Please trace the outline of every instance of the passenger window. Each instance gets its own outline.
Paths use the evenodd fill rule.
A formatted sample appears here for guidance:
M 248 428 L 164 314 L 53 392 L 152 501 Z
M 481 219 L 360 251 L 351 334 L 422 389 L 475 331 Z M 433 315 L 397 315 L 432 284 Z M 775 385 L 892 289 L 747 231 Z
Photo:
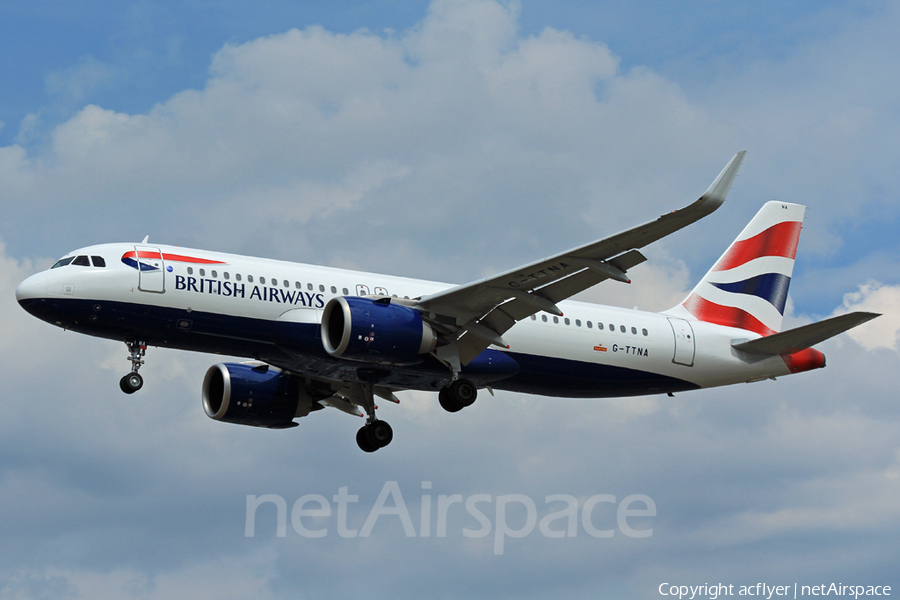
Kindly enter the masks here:
M 611 324 L 609 325 L 609 329 L 611 332 L 615 332 L 615 325 Z
M 602 323 L 598 323 L 597 328 L 598 326 L 598 330 L 604 330 L 604 324 Z
M 331 292 L 332 294 L 336 294 L 337 292 L 337 290 L 335 286 L 331 286 Z
M 553 318 L 553 322 L 556 324 L 560 323 L 559 322 L 559 318 L 555 316 Z
M 624 326 L 620 326 L 620 332 L 622 333 L 626 333 L 626 327 Z
M 100 256 L 93 256 L 91 257 L 94 268 L 95 267 L 106 267 L 106 264 L 104 259 Z
M 283 285 L 285 288 L 289 288 L 290 286 L 288 279 L 283 281 Z
M 248 275 L 247 279 L 251 284 L 254 280 L 254 279 L 252 275 Z
M 259 280 L 260 284 L 264 285 L 266 282 L 265 277 L 260 277 Z
M 325 286 L 320 284 L 319 286 L 319 290 L 320 292 L 324 292 L 325 290 Z
M 205 270 L 201 268 L 200 270 L 199 268 L 199 274 L 201 277 L 205 276 Z
M 307 286 L 308 290 L 312 291 L 313 289 L 313 285 L 312 283 L 308 283 Z
M 566 318 L 564 319 L 565 325 L 570 325 L 570 320 L 569 318 Z
M 241 281 L 242 277 L 241 274 L 235 274 L 235 280 L 237 281 Z
M 90 266 L 89 260 L 87 256 L 77 256 L 72 262 L 71 264 L 79 266 Z
M 643 336 L 648 336 L 648 331 L 645 327 L 642 331 Z
M 187 271 L 188 275 L 192 275 L 193 273 L 193 268 L 191 267 L 187 267 Z
M 230 276 L 228 272 L 224 272 L 223 275 L 224 279 L 228 280 L 230 277 Z
M 217 271 L 213 270 L 212 269 L 211 274 L 212 278 L 217 278 Z
M 296 281 L 295 284 L 295 288 L 297 289 L 301 289 L 301 283 L 298 281 Z
M 61 259 L 54 264 L 51 268 L 52 269 L 68 265 L 74 260 L 74 257 L 67 257 Z
M 349 292 L 347 288 L 343 288 L 342 291 L 343 295 L 345 295 L 345 296 L 349 294 Z
M 531 320 L 536 320 L 536 315 L 533 314 L 530 316 Z
M 577 327 L 581 327 L 581 322 L 578 318 L 577 320 L 576 318 L 575 323 Z
M 592 323 L 591 321 L 587 321 L 586 324 L 588 328 L 592 328 Z M 598 327 L 602 328 L 602 324 L 598 324 Z
M 631 327 L 631 331 L 633 335 L 635 335 L 637 334 L 637 330 L 636 327 Z
M 542 320 L 543 322 L 547 322 L 548 320 L 547 315 L 542 315 Z

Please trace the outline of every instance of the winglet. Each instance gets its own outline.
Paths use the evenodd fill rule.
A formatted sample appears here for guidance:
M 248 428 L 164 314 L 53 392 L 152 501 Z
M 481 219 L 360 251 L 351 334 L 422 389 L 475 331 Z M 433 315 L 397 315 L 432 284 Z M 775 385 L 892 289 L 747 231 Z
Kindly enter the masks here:
M 707 204 L 709 212 L 716 210 L 725 200 L 732 186 L 747 151 L 743 150 L 736 153 L 730 161 L 713 182 L 700 199 L 705 208 Z

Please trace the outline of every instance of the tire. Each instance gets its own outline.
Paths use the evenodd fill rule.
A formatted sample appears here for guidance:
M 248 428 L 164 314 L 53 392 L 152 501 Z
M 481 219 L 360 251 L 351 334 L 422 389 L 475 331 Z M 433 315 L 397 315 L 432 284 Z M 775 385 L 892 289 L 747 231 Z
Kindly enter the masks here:
M 379 448 L 373 445 L 369 442 L 368 437 L 366 434 L 367 426 L 364 426 L 358 430 L 356 437 L 357 445 L 358 443 L 359 448 L 365 452 L 370 453 L 375 451 Z
M 131 372 L 120 379 L 120 389 L 127 394 L 132 394 L 142 388 L 143 384 L 143 378 L 137 372 Z
M 454 401 L 454 400 L 449 392 L 448 388 L 444 388 L 439 391 L 439 402 L 442 408 L 446 411 L 452 413 L 460 411 L 463 407 L 462 405 Z
M 466 379 L 458 379 L 449 385 L 447 389 L 454 402 L 462 407 L 467 407 L 473 404 L 477 397 L 477 389 L 473 383 Z
M 393 435 L 392 429 L 389 424 L 384 421 L 376 420 L 365 427 L 365 436 L 370 444 L 377 448 L 381 448 L 387 446 L 392 441 Z

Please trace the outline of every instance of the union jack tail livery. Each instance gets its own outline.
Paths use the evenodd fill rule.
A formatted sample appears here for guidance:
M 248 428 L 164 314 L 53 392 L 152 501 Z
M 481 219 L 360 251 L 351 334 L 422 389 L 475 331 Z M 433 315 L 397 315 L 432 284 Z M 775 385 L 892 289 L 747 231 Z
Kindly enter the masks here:
M 767 202 L 675 312 L 683 313 L 681 307 L 697 320 L 748 330 L 767 336 L 781 331 L 782 320 L 805 211 L 802 205 L 779 202 Z

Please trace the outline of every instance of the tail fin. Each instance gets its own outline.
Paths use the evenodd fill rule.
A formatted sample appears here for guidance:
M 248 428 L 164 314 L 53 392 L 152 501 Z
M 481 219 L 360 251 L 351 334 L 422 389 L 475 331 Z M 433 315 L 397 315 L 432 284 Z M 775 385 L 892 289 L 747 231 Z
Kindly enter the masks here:
M 780 330 L 805 210 L 803 205 L 776 202 L 767 202 L 699 283 L 684 302 L 667 312 L 684 316 L 684 311 L 697 320 L 753 331 L 765 337 Z

